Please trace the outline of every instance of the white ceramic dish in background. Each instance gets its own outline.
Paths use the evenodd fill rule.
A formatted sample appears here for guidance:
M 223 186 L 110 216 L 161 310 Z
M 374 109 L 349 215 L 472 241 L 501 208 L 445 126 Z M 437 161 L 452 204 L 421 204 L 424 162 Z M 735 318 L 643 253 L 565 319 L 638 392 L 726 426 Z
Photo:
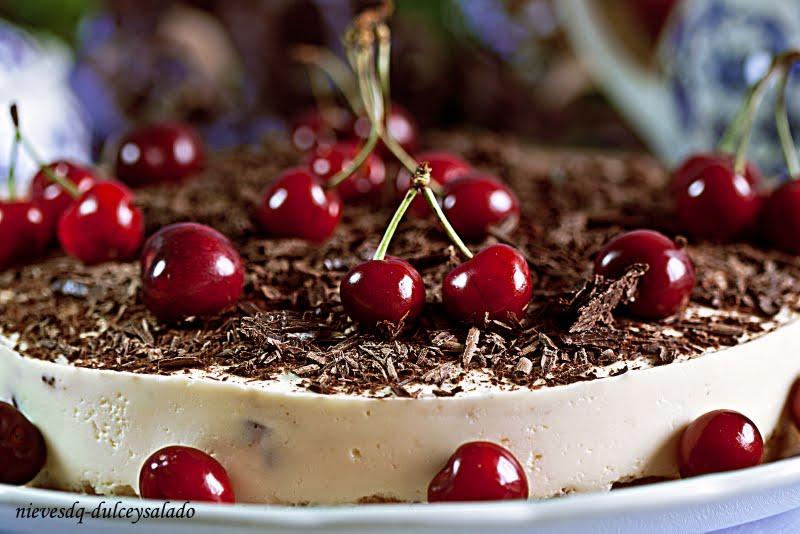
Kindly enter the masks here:
M 800 458 L 794 458 L 742 471 L 623 489 L 608 493 L 577 495 L 545 501 L 439 505 L 405 505 L 395 504 L 328 507 L 293 507 L 250 505 L 220 506 L 195 504 L 196 514 L 192 520 L 148 520 L 132 526 L 127 520 L 108 521 L 85 519 L 81 526 L 70 520 L 15 519 L 16 507 L 29 505 L 70 507 L 77 499 L 89 510 L 103 500 L 115 502 L 115 498 L 77 495 L 61 492 L 0 485 L 0 532 L 53 532 L 145 531 L 149 534 L 176 533 L 204 534 L 217 532 L 248 533 L 280 532 L 353 533 L 386 532 L 391 533 L 470 532 L 557 533 L 587 532 L 598 533 L 625 532 L 705 532 L 751 522 L 800 507 Z M 136 498 L 121 499 L 128 506 L 144 503 Z

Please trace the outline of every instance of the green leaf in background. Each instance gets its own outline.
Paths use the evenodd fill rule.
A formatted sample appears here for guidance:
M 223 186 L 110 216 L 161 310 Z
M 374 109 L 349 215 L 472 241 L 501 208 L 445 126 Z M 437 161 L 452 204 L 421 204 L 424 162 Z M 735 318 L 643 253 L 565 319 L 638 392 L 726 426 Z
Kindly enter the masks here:
M 99 9 L 101 0 L 5 0 L 0 3 L 0 17 L 31 30 L 35 33 L 45 31 L 53 34 L 70 44 L 74 44 L 76 29 L 79 22 L 85 15 Z

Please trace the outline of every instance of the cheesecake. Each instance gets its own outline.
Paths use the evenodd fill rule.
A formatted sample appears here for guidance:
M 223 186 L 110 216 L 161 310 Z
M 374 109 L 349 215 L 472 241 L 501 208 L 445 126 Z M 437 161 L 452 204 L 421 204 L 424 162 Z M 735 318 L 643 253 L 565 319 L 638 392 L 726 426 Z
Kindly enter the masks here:
M 193 221 L 210 225 L 229 237 L 241 254 L 246 270 L 245 294 L 235 308 L 216 316 L 163 325 L 143 306 L 138 262 L 87 266 L 60 255 L 0 273 L 0 399 L 15 405 L 43 433 L 49 457 L 32 486 L 119 496 L 139 494 L 139 473 L 145 458 L 162 447 L 179 443 L 205 451 L 225 466 L 239 502 L 294 504 L 425 501 L 428 484 L 460 444 L 478 440 L 496 442 L 511 451 L 525 470 L 532 499 L 548 498 L 575 492 L 600 491 L 639 481 L 678 478 L 678 443 L 683 429 L 701 414 L 722 408 L 746 413 L 765 438 L 768 460 L 791 455 L 796 434 L 786 413 L 787 398 L 800 369 L 793 347 L 800 345 L 800 260 L 746 243 L 684 242 L 674 224 L 666 192 L 667 172 L 647 155 L 533 147 L 514 139 L 485 134 L 446 133 L 432 137 L 431 142 L 502 178 L 520 197 L 521 217 L 516 227 L 497 227 L 475 250 L 500 241 L 522 250 L 531 269 L 533 294 L 524 318 L 517 323 L 494 321 L 472 327 L 453 323 L 442 309 L 440 284 L 444 274 L 458 264 L 459 256 L 431 217 L 407 217 L 396 234 L 390 253 L 409 261 L 422 275 L 428 292 L 426 313 L 402 330 L 360 328 L 346 317 L 338 293 L 338 284 L 352 266 L 372 256 L 397 200 L 389 191 L 379 205 L 348 205 L 336 234 L 322 245 L 262 236 L 251 215 L 267 183 L 301 157 L 281 142 L 217 155 L 203 173 L 183 184 L 142 189 L 136 194 L 150 233 L 172 222 Z M 622 295 L 636 289 L 636 274 L 614 281 L 593 277 L 592 258 L 613 235 L 634 228 L 654 228 L 676 238 L 692 259 L 698 279 L 689 303 L 679 314 L 659 321 L 639 321 L 627 315 Z

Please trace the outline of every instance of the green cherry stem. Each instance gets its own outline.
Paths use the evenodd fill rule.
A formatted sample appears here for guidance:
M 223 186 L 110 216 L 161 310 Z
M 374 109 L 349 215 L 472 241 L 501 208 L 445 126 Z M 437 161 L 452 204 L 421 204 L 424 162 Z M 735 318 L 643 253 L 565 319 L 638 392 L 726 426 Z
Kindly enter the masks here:
M 389 223 L 373 256 L 373 260 L 384 260 L 391 241 L 399 225 L 408 209 L 418 193 L 417 189 L 412 187 L 409 190 L 398 207 Z
M 798 159 L 797 149 L 792 134 L 788 116 L 787 105 L 787 88 L 792 65 L 797 61 L 797 58 L 789 58 L 783 70 L 778 88 L 775 115 L 776 126 L 781 146 L 786 162 L 788 171 L 791 179 L 797 179 L 800 174 L 800 159 Z
M 12 201 L 17 198 L 17 188 L 15 175 L 15 171 L 18 159 L 19 146 L 21 141 L 19 130 L 15 128 L 14 136 L 12 142 L 9 160 L 7 179 L 8 198 Z M 16 115 L 16 105 L 12 104 L 12 113 Z
M 443 212 L 433 191 L 430 186 L 431 180 L 431 168 L 428 162 L 425 161 L 420 164 L 415 171 L 411 190 L 420 190 L 450 239 L 465 257 L 472 258 L 473 254 L 465 244 L 451 224 Z
M 377 25 L 375 30 L 378 42 L 378 70 L 385 109 L 387 109 L 391 106 L 390 83 L 390 69 L 391 47 L 391 33 L 387 24 L 384 22 Z
M 351 109 L 357 114 L 363 111 L 363 106 L 358 95 L 352 73 L 347 65 L 337 56 L 325 48 L 309 45 L 298 45 L 292 51 L 293 57 L 298 61 L 317 68 L 326 74 L 336 88 L 341 92 Z
M 740 138 L 735 153 L 734 173 L 738 174 L 744 174 L 746 165 L 746 154 L 751 135 L 756 113 L 767 89 L 775 73 L 782 68 L 782 62 L 779 58 L 775 58 L 767 73 L 753 86 L 746 99 L 744 107 L 744 114 L 739 127 Z
M 36 150 L 26 137 L 22 135 L 20 125 L 18 109 L 16 103 L 10 105 L 10 114 L 15 130 L 15 137 L 19 138 L 23 147 L 43 173 L 44 172 L 48 179 L 62 187 L 70 196 L 76 199 L 81 194 L 77 186 L 70 181 L 58 175 L 48 166 L 43 164 L 43 161 Z
M 359 73 L 359 79 L 362 99 L 365 107 L 370 115 L 370 131 L 367 139 L 361 149 L 348 165 L 330 179 L 325 186 L 330 189 L 337 186 L 360 168 L 375 148 L 380 135 L 379 130 L 383 114 L 383 103 L 376 101 L 373 85 L 369 83 L 369 73 L 372 69 L 372 46 L 357 52 L 355 59 Z

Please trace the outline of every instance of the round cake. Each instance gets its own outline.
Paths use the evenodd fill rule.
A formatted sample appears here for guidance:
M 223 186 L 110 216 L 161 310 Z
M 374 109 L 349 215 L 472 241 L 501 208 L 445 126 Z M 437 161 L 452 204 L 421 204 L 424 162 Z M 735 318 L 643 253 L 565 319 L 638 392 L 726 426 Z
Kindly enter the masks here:
M 720 408 L 746 413 L 764 436 L 769 460 L 789 454 L 795 431 L 788 422 L 786 403 L 800 367 L 794 351 L 800 344 L 800 260 L 747 244 L 686 243 L 676 233 L 666 193 L 667 173 L 649 156 L 537 148 L 488 134 L 439 134 L 430 141 L 501 177 L 520 196 L 521 218 L 515 227 L 497 227 L 484 243 L 472 243 L 475 250 L 496 242 L 512 244 L 524 253 L 531 269 L 533 295 L 524 318 L 517 324 L 491 320 L 479 327 L 462 326 L 448 319 L 441 302 L 441 280 L 458 262 L 457 253 L 431 217 L 406 217 L 389 252 L 407 260 L 422 274 L 428 293 L 425 313 L 401 330 L 358 328 L 343 312 L 338 285 L 352 265 L 371 257 L 398 200 L 388 193 L 379 205 L 346 205 L 343 222 L 324 245 L 263 237 L 250 217 L 266 186 L 282 169 L 299 162 L 299 155 L 279 142 L 218 155 L 203 173 L 181 185 L 145 188 L 136 194 L 150 233 L 173 222 L 194 221 L 212 226 L 230 238 L 241 254 L 246 270 L 245 294 L 235 308 L 218 316 L 161 324 L 142 303 L 139 264 L 117 262 L 88 267 L 61 255 L 0 273 L 0 398 L 14 405 L 42 431 L 49 456 L 33 486 L 106 494 L 138 494 L 139 471 L 148 456 L 166 445 L 188 445 L 209 453 L 227 469 L 238 501 L 287 504 L 424 501 L 429 482 L 460 444 L 477 440 L 496 442 L 512 452 L 525 469 L 532 499 L 611 488 L 620 484 L 679 477 L 678 442 L 684 428 L 698 416 Z M 633 270 L 615 281 L 593 276 L 593 257 L 612 236 L 635 228 L 652 228 L 674 237 L 692 259 L 698 279 L 688 307 L 677 315 L 660 321 L 638 321 L 625 314 L 625 301 L 643 273 Z

